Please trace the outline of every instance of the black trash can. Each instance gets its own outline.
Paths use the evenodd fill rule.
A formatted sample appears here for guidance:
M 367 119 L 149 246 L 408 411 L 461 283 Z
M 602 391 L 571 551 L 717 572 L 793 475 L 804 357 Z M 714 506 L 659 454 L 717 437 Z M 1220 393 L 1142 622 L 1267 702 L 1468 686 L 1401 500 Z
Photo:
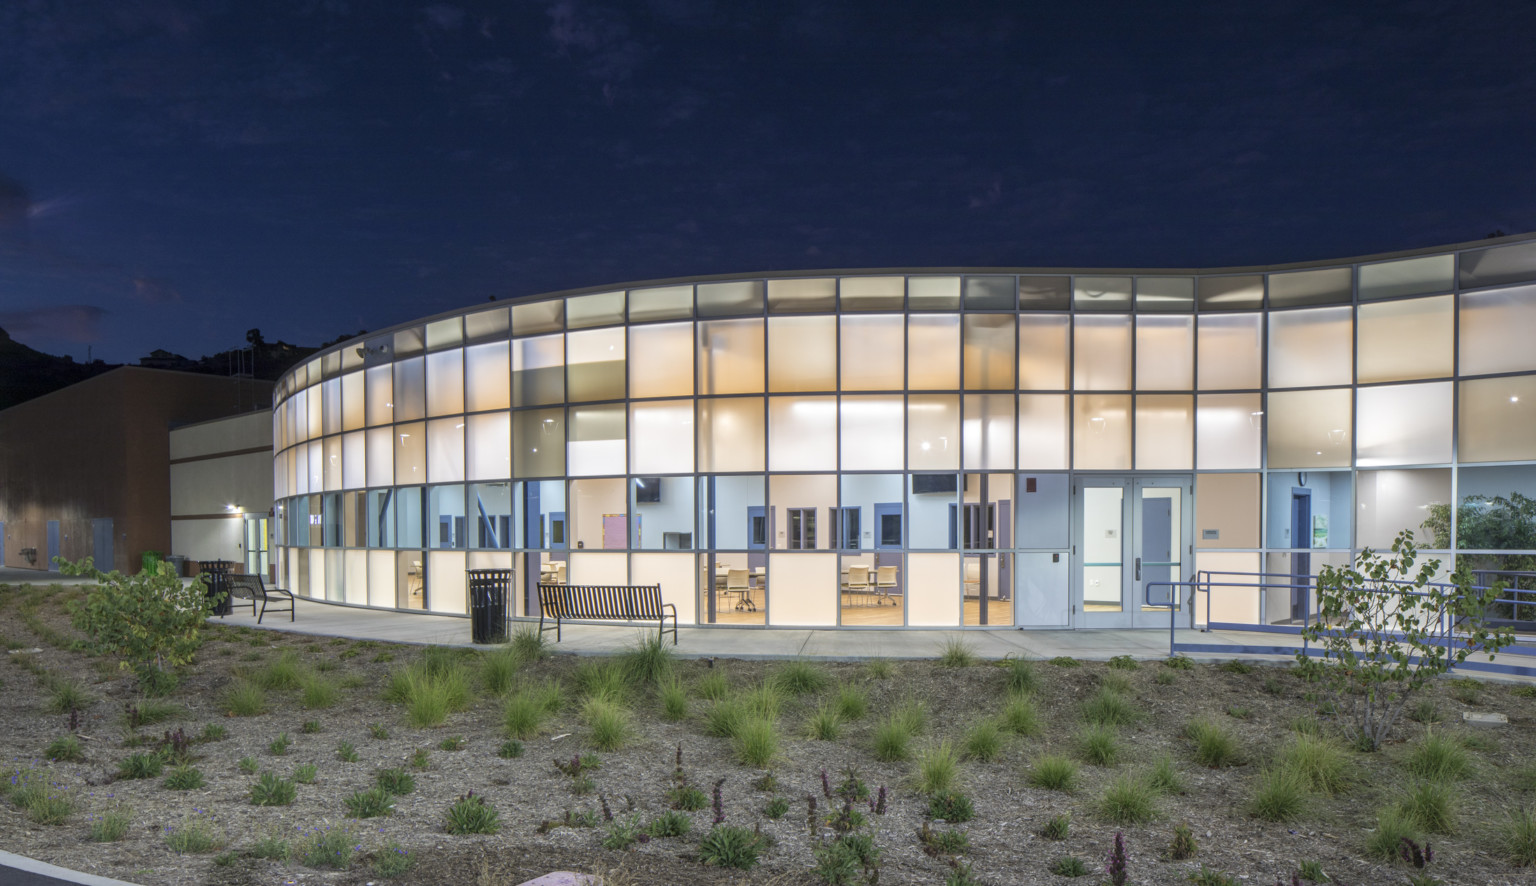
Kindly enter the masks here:
M 212 614 L 225 617 L 232 612 L 229 577 L 235 564 L 230 561 L 199 561 L 199 573 L 204 577 L 206 592 L 209 597 L 217 597 L 222 594 L 214 606 Z
M 476 644 L 502 643 L 508 639 L 507 620 L 507 607 L 511 592 L 512 571 L 505 569 L 483 569 L 479 570 L 467 570 L 467 581 L 472 632 L 472 642 Z

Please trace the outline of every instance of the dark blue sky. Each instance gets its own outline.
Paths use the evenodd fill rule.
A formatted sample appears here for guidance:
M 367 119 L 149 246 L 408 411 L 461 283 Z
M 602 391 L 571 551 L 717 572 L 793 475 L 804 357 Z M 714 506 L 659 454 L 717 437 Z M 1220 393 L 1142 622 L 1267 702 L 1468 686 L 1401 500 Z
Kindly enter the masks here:
M 0 4 L 0 326 L 37 349 L 128 362 L 158 346 L 194 356 L 242 344 L 246 329 L 305 344 L 501 297 L 642 278 L 796 268 L 901 266 L 1212 266 L 1331 258 L 1536 229 L 1536 3 L 983 3 L 743 3 L 720 0 L 648 0 L 409 5 L 351 0 L 10 0 Z

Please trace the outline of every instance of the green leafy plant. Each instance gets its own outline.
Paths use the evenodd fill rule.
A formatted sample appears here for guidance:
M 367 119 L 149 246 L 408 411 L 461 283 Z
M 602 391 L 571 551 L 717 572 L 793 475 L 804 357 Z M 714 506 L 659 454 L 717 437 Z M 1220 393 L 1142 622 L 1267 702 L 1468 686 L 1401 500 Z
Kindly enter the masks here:
M 480 834 L 494 834 L 500 830 L 499 814 L 493 805 L 486 801 L 484 797 L 471 791 L 463 795 L 450 806 L 446 815 L 445 830 L 450 834 L 457 835 Z
M 1117 824 L 1139 824 L 1148 822 L 1157 816 L 1156 793 L 1142 779 L 1128 775 L 1121 775 L 1114 779 L 1106 788 L 1096 804 L 1096 811 L 1100 817 Z
M 973 803 L 967 795 L 956 791 L 949 791 L 933 795 L 930 799 L 928 809 L 928 817 L 952 823 L 962 823 L 972 820 L 975 815 Z
M 1251 663 L 1238 659 L 1234 659 L 1222 663 L 1218 669 L 1224 672 L 1240 675 L 1247 675 L 1252 673 L 1254 668 Z
M 416 857 L 407 849 L 392 841 L 387 841 L 384 846 L 374 853 L 371 865 L 374 875 L 387 878 L 399 876 L 411 870 L 415 865 Z
M 259 765 L 253 757 L 248 756 L 240 759 L 237 763 L 237 769 L 244 774 L 254 774 L 259 770 Z
M 160 776 L 164 766 L 164 758 L 157 753 L 135 753 L 119 762 L 118 777 L 122 779 L 148 779 Z
M 692 819 L 687 815 L 677 810 L 669 810 L 663 812 L 651 821 L 645 828 L 646 833 L 655 838 L 663 838 L 684 836 L 690 832 L 692 825 Z
M 450 752 L 463 750 L 466 746 L 466 739 L 460 735 L 454 735 L 444 738 L 439 744 L 439 749 Z
M 302 841 L 297 849 L 297 855 L 305 866 L 318 869 L 344 870 L 350 867 L 355 847 L 356 838 L 349 830 L 342 828 L 320 828 L 313 831 Z
M 1069 878 L 1075 878 L 1087 875 L 1089 871 L 1087 865 L 1082 859 L 1075 856 L 1062 856 L 1053 860 L 1048 868 L 1049 872 L 1057 876 Z
M 162 784 L 168 790 L 193 790 L 204 786 L 205 780 L 201 772 L 197 769 L 189 765 L 182 765 L 174 768 L 168 772 Z
M 524 746 L 521 741 L 514 739 L 508 739 L 502 743 L 498 749 L 498 756 L 505 759 L 511 759 L 521 757 L 524 752 Z
M 937 830 L 932 828 L 925 821 L 919 833 L 919 841 L 927 855 L 959 855 L 969 850 L 969 840 L 967 832 L 962 829 Z
M 622 819 L 617 818 L 609 822 L 607 831 L 599 842 L 603 848 L 618 851 L 628 850 L 635 842 L 647 840 L 650 836 L 647 830 L 642 824 L 640 815 L 636 814 Z
M 95 567 L 92 557 L 73 562 L 55 558 L 63 574 L 93 579 L 97 582 L 83 597 L 66 602 L 74 627 L 90 637 L 94 651 L 118 658 L 133 670 L 144 689 L 169 689 L 172 669 L 188 663 L 201 646 L 205 623 L 218 601 L 209 596 L 201 576 L 186 585 L 167 563 L 131 576 L 115 571 L 103 573 Z
M 1195 664 L 1192 660 L 1187 657 L 1180 655 L 1174 655 L 1162 661 L 1164 667 L 1176 670 L 1190 670 L 1194 668 Z
M 698 855 L 701 861 L 712 866 L 747 870 L 755 866 L 767 844 L 766 838 L 757 831 L 742 827 L 717 824 L 701 838 Z
M 215 723 L 206 724 L 198 735 L 197 741 L 201 743 L 210 743 L 222 741 L 227 738 L 227 732 L 226 727 L 221 724 Z
M 392 768 L 379 771 L 376 776 L 376 783 L 378 787 L 393 795 L 402 796 L 412 793 L 415 789 L 414 777 L 406 769 Z
M 419 771 L 425 771 L 430 768 L 430 754 L 428 750 L 424 748 L 418 748 L 413 751 L 408 764 L 413 768 Z
M 1075 789 L 1078 770 L 1077 764 L 1067 757 L 1053 754 L 1045 754 L 1035 760 L 1028 775 L 1028 782 L 1035 787 L 1069 793 Z
M 270 753 L 276 756 L 283 756 L 292 745 L 292 738 L 285 732 L 275 737 L 268 745 L 268 749 Z
M 316 734 L 324 731 L 323 725 L 317 720 L 305 721 L 301 726 L 300 731 L 303 734 Z
M 348 818 L 363 819 L 386 816 L 392 813 L 394 808 L 394 794 L 380 787 L 376 787 L 368 790 L 355 792 L 344 799 Z
M 959 782 L 961 775 L 959 757 L 951 743 L 946 740 L 925 750 L 918 756 L 917 763 L 916 785 L 919 791 L 925 794 L 937 794 L 951 791 Z
M 1192 829 L 1187 823 L 1180 823 L 1174 827 L 1173 836 L 1169 846 L 1168 857 L 1176 861 L 1186 860 L 1195 856 L 1198 850 L 1198 845 Z
M 770 819 L 775 820 L 780 818 L 788 812 L 789 804 L 785 798 L 781 797 L 774 797 L 768 801 L 764 808 L 764 815 Z
M 1449 584 L 1434 581 L 1441 564 L 1437 558 L 1419 563 L 1412 531 L 1406 529 L 1395 538 L 1389 555 L 1365 548 L 1351 567 L 1324 566 L 1316 580 L 1317 618 L 1302 629 L 1304 638 L 1322 651 L 1325 685 L 1343 716 L 1340 720 L 1352 742 L 1374 750 L 1387 738 L 1408 703 L 1427 682 L 1479 652 L 1493 656 L 1515 640 L 1511 629 L 1491 626 L 1486 614 L 1501 589 L 1478 590 L 1463 565 Z M 1442 644 L 1442 622 L 1456 625 L 1456 644 Z
M 179 854 L 198 854 L 212 851 L 223 846 L 223 840 L 206 817 L 194 813 L 183 818 L 179 824 L 166 826 L 163 838 L 167 847 Z
M 1070 813 L 1060 813 L 1047 820 L 1040 830 L 1040 835 L 1046 839 L 1057 841 L 1061 841 L 1069 838 L 1071 819 Z
M 1188 877 L 1189 881 L 1196 886 L 1242 886 L 1239 882 L 1223 872 L 1207 868 L 1202 865 L 1199 869 L 1191 872 Z
M 337 759 L 342 762 L 356 762 L 360 759 L 356 747 L 352 743 L 343 741 L 338 744 L 336 751 Z
M 318 767 L 312 763 L 306 763 L 295 767 L 292 777 L 295 782 L 301 784 L 312 784 L 316 781 L 318 774 Z
M 127 835 L 132 823 L 132 817 L 129 811 L 119 808 L 104 812 L 90 820 L 89 837 L 92 842 L 115 842 L 122 839 Z
M 370 723 L 367 728 L 371 738 L 378 740 L 387 740 L 390 736 L 389 730 L 381 724 L 375 723 Z
M 271 772 L 263 772 L 250 789 L 249 797 L 251 805 L 264 806 L 286 806 L 293 804 L 297 794 L 294 782 L 283 779 Z
M 44 755 L 47 759 L 58 762 L 82 762 L 85 758 L 83 746 L 79 738 L 73 735 L 69 735 L 53 739 L 44 751 Z
M 812 662 L 800 660 L 792 660 L 778 667 L 773 673 L 770 679 L 774 687 L 781 693 L 787 695 L 799 695 L 822 692 L 832 683 L 831 677 L 820 667 Z

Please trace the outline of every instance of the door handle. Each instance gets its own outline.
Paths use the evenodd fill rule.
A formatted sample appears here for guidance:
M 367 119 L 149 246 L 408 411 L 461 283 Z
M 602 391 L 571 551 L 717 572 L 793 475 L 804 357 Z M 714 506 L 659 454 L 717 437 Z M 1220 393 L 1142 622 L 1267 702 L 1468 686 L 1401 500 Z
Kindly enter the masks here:
M 1134 578 L 1137 582 L 1141 580 L 1141 558 L 1137 557 L 1134 561 Z

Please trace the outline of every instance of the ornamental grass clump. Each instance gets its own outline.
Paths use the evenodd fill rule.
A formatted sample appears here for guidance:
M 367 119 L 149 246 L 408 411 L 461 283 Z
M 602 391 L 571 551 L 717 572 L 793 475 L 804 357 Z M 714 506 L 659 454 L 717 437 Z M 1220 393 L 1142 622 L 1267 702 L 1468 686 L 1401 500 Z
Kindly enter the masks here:
M 368 790 L 355 792 L 344 799 L 348 817 L 362 819 L 386 816 L 392 813 L 395 806 L 393 794 L 379 786 Z
M 842 715 L 836 707 L 824 703 L 808 717 L 806 724 L 807 733 L 811 738 L 822 741 L 835 741 L 841 733 L 843 722 Z
M 1156 793 L 1143 779 L 1130 775 L 1121 775 L 1114 779 L 1105 789 L 1096 804 L 1096 810 L 1099 816 L 1113 823 L 1122 825 L 1147 823 L 1157 816 Z
M 1237 740 L 1226 727 L 1204 719 L 1198 719 L 1186 724 L 1185 735 L 1195 743 L 1194 756 L 1196 761 L 1210 768 L 1220 768 L 1239 764 L 1240 756 Z
M 1447 834 L 1454 833 L 1459 802 L 1454 788 L 1442 782 L 1418 780 L 1404 791 L 1398 802 L 1398 810 L 1407 821 L 1420 830 L 1431 833 Z
M 1306 809 L 1308 792 L 1310 785 L 1306 777 L 1298 771 L 1290 768 L 1280 767 L 1267 770 L 1260 774 L 1247 808 L 1251 815 L 1266 821 L 1283 822 L 1292 820 L 1300 816 Z
M 1318 735 L 1296 734 L 1282 747 L 1277 760 L 1278 768 L 1292 772 L 1300 778 L 1309 791 L 1322 794 L 1337 794 L 1346 789 L 1348 783 L 1349 761 L 1344 751 L 1333 742 Z
M 1408 772 L 1423 779 L 1439 781 L 1453 781 L 1461 778 L 1470 770 L 1471 763 L 1465 748 L 1459 741 L 1436 730 L 1426 730 L 1424 737 L 1411 750 L 1403 765 Z
M 381 789 L 393 795 L 402 796 L 412 793 L 415 789 L 414 776 L 408 771 L 402 768 L 390 768 L 379 771 L 376 776 L 376 785 Z
M 941 666 L 949 668 L 966 668 L 975 665 L 978 661 L 974 646 L 965 640 L 958 638 L 950 638 L 943 644 L 937 661 Z
M 999 724 L 1005 729 L 1017 735 L 1026 736 L 1037 735 L 1043 730 L 1038 709 L 1032 699 L 1023 693 L 1015 692 L 1009 696 L 999 714 Z
M 1028 783 L 1035 787 L 1069 793 L 1075 790 L 1078 773 L 1078 765 L 1066 756 L 1046 753 L 1035 760 L 1028 774 Z
M 1114 728 L 1102 725 L 1091 725 L 1086 727 L 1078 734 L 1077 741 L 1078 753 L 1085 762 L 1098 766 L 1112 766 L 1117 763 L 1120 752 L 1120 748 Z
M 831 686 L 831 677 L 820 667 L 808 661 L 795 660 L 787 662 L 774 671 L 770 679 L 771 684 L 783 695 L 798 695 L 818 693 Z
M 1101 688 L 1082 705 L 1082 713 L 1085 721 L 1091 724 L 1102 726 L 1126 726 L 1134 724 L 1139 718 L 1139 714 L 1133 705 L 1123 695 L 1108 688 Z
M 954 747 L 946 740 L 923 751 L 918 757 L 915 781 L 917 789 L 924 794 L 936 794 L 951 791 L 958 783 L 961 775 L 959 759 Z
M 744 765 L 760 769 L 767 768 L 779 753 L 779 737 L 773 721 L 763 717 L 749 717 L 740 725 L 732 739 L 732 746 L 738 761 Z
M 588 659 L 579 663 L 572 677 L 578 695 L 587 698 L 605 698 L 615 702 L 623 700 L 629 693 L 629 678 L 623 663 L 613 659 Z
M 224 694 L 222 698 L 222 706 L 230 715 L 238 717 L 256 716 L 266 713 L 269 707 L 265 690 L 257 684 L 248 680 L 236 680 Z
M 965 757 L 985 763 L 995 761 L 1002 752 L 1003 740 L 1003 732 L 997 720 L 993 718 L 984 718 L 976 723 L 967 731 L 962 748 Z
M 627 677 L 632 683 L 642 686 L 660 686 L 663 681 L 672 676 L 675 666 L 675 658 L 672 647 L 659 635 L 648 632 L 642 632 L 636 636 L 635 640 L 620 658 L 621 665 Z
M 356 845 L 356 838 L 348 829 L 330 827 L 317 829 L 311 832 L 300 842 L 296 853 L 301 863 L 310 868 L 322 869 L 345 870 L 350 867 L 354 853 L 362 847 Z
M 479 673 L 481 684 L 488 694 L 499 697 L 504 695 L 514 687 L 522 662 L 517 651 L 508 644 L 482 654 L 479 658 Z
M 668 722 L 679 722 L 687 717 L 689 708 L 687 692 L 683 683 L 675 675 L 667 678 L 659 684 L 658 693 L 661 711 L 661 718 Z
M 602 751 L 613 751 L 622 748 L 633 733 L 628 711 L 614 700 L 606 696 L 590 696 L 583 706 L 582 716 L 589 728 L 588 740 L 592 747 Z

